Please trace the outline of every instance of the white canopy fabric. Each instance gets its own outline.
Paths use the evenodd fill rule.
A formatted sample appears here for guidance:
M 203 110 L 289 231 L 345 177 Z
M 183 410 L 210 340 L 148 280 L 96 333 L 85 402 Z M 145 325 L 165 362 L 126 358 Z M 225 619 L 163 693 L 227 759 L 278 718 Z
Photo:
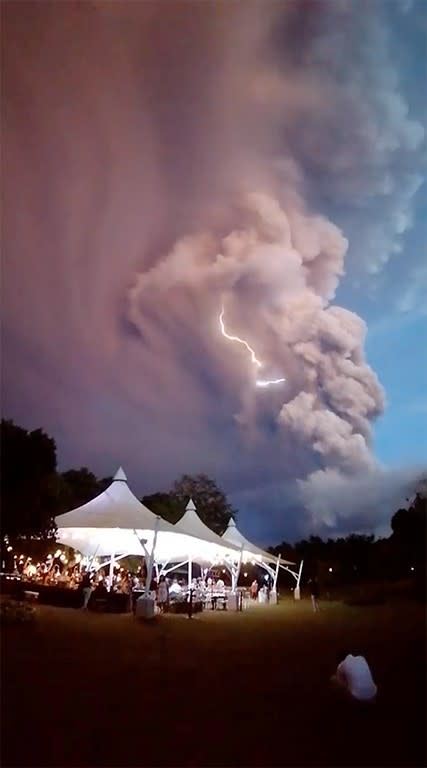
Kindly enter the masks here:
M 243 547 L 243 561 L 254 559 L 258 561 L 258 562 L 263 561 L 267 563 L 277 563 L 278 558 L 253 544 L 238 530 L 233 518 L 231 517 L 226 530 L 221 537 L 228 543 L 233 544 L 238 547 Z M 281 559 L 281 563 L 284 565 L 292 565 L 293 563 Z
M 191 498 L 187 504 L 185 513 L 175 525 L 174 528 L 177 532 L 185 533 L 208 542 L 222 550 L 229 545 L 223 539 L 206 525 L 200 518 L 197 513 L 193 500 Z M 240 546 L 236 546 L 233 542 L 230 542 L 232 549 L 238 551 Z
M 216 559 L 218 551 L 222 556 L 237 549 L 234 545 L 226 543 L 203 524 L 194 511 L 195 516 L 207 534 L 199 536 L 195 526 L 186 525 L 183 517 L 179 525 L 173 525 L 155 515 L 137 499 L 128 487 L 125 473 L 120 467 L 108 489 L 92 500 L 77 508 L 56 518 L 58 541 L 79 551 L 86 556 L 145 555 L 152 550 L 155 528 L 158 532 L 156 545 L 155 560 L 162 562 L 185 559 L 191 556 L 195 561 L 200 557 L 203 561 Z
M 86 557 L 99 557 L 115 555 L 119 556 L 124 554 L 144 556 L 146 553 L 135 532 L 116 528 L 106 529 L 108 528 L 59 528 L 57 532 L 57 541 L 61 544 L 71 547 L 78 551 Z M 149 541 L 150 546 L 153 541 Z
M 126 476 L 121 466 L 115 475 L 112 483 L 104 492 L 85 504 L 67 513 L 61 515 L 56 518 L 57 528 L 85 528 L 126 529 L 130 530 L 141 529 L 154 531 L 156 523 L 156 516 L 136 498 L 128 486 Z M 173 531 L 175 527 L 160 518 L 159 530 Z

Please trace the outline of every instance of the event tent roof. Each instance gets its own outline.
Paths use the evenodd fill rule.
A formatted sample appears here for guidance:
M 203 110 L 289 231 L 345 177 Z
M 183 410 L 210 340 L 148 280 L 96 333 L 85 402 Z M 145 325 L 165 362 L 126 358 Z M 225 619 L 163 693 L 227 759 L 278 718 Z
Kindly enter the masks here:
M 111 484 L 106 490 L 90 501 L 79 507 L 56 518 L 57 528 L 104 528 L 108 529 L 115 528 L 135 530 L 136 529 L 150 530 L 154 531 L 156 524 L 156 515 L 140 502 L 128 487 L 126 475 L 120 466 Z M 158 530 L 173 532 L 174 526 L 161 518 L 158 524 Z
M 253 544 L 239 531 L 233 518 L 231 516 L 226 530 L 222 535 L 222 539 L 229 543 L 239 547 L 243 547 L 243 553 L 244 555 L 248 553 L 262 559 L 264 562 L 271 563 L 277 563 L 277 557 Z M 281 560 L 282 564 L 294 564 L 289 561 Z
M 177 532 L 181 532 L 193 536 L 220 547 L 222 549 L 230 543 L 233 550 L 238 550 L 241 545 L 235 545 L 234 542 L 225 542 L 222 537 L 217 534 L 204 523 L 197 514 L 195 505 L 191 497 L 187 504 L 185 513 L 175 525 L 174 527 Z
M 58 541 L 78 550 L 87 556 L 98 556 L 126 554 L 141 555 L 146 554 L 145 545 L 149 548 L 153 545 L 154 531 L 157 526 L 156 560 L 170 561 L 175 558 L 180 559 L 190 556 L 196 560 L 200 557 L 212 560 L 218 553 L 222 556 L 237 548 L 232 544 L 226 543 L 203 524 L 196 514 L 193 503 L 195 522 L 185 514 L 178 525 L 173 525 L 155 515 L 137 499 L 128 487 L 125 473 L 120 466 L 111 485 L 94 499 L 79 507 L 56 518 Z

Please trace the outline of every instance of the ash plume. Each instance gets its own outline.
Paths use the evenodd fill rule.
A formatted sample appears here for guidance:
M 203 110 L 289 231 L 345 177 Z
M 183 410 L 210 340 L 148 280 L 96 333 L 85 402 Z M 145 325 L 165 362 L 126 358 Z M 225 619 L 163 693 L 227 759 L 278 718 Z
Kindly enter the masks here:
M 126 464 L 129 477 L 141 482 L 141 468 L 156 490 L 190 469 L 214 474 L 232 495 L 247 490 L 257 475 L 260 487 L 281 486 L 283 499 L 297 478 L 301 516 L 319 524 L 328 516 L 319 500 L 332 477 L 345 497 L 345 483 L 362 474 L 378 485 L 371 508 L 372 524 L 387 475 L 376 463 L 372 445 L 372 423 L 384 412 L 385 394 L 364 355 L 366 322 L 335 299 L 338 289 L 353 279 L 369 297 L 387 280 L 389 265 L 401 263 L 403 238 L 410 227 L 425 160 L 424 126 L 399 78 L 387 4 L 338 0 L 327 2 L 170 2 L 154 3 L 7 3 L 2 9 L 4 37 L 2 69 L 4 108 L 2 116 L 3 224 L 3 355 L 8 361 L 4 382 L 8 412 L 31 427 L 34 417 L 58 437 L 64 461 L 86 463 L 105 476 L 117 462 Z M 287 377 L 284 388 L 256 391 L 245 353 L 219 336 L 218 316 L 224 301 L 228 326 L 255 348 L 269 378 Z M 414 255 L 399 284 L 404 311 L 420 302 L 420 267 Z M 411 19 L 410 3 L 401 3 L 401 17 Z M 86 424 L 84 446 L 77 424 Z M 346 498 L 350 526 L 353 501 Z

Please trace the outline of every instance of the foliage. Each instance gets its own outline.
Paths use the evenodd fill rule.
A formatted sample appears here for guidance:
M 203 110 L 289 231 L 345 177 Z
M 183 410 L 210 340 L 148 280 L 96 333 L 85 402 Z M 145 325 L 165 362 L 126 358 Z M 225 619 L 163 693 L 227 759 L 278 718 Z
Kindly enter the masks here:
M 216 482 L 204 474 L 199 474 L 195 476 L 183 475 L 179 480 L 175 482 L 172 493 L 174 497 L 186 504 L 191 497 L 194 501 L 199 517 L 213 530 L 220 535 L 224 532 L 231 516 L 236 517 L 236 511 L 232 507 L 223 491 L 217 486 Z
M 86 503 L 96 497 L 108 487 L 112 483 L 112 478 L 105 478 L 99 481 L 94 474 L 85 467 L 78 469 L 71 469 L 63 473 L 60 477 L 61 481 L 61 501 L 62 511 L 69 511 Z
M 142 503 L 151 511 L 174 525 L 183 515 L 185 510 L 185 505 L 182 500 L 171 493 L 160 492 L 150 495 L 142 497 Z
M 174 483 L 172 490 L 168 492 L 160 492 L 143 497 L 142 501 L 151 511 L 174 524 L 182 517 L 189 499 L 193 499 L 198 514 L 205 524 L 220 535 L 225 531 L 231 515 L 235 516 L 236 512 L 231 506 L 222 490 L 218 487 L 215 481 L 203 474 L 194 476 L 184 475 Z
M 418 565 L 425 563 L 426 543 L 427 525 L 426 527 L 427 502 L 426 486 L 424 482 L 416 496 L 406 509 L 399 509 L 393 516 L 391 522 L 392 532 L 392 545 L 395 553 L 400 559 L 409 564 Z
M 54 530 L 53 520 L 58 508 L 59 492 L 58 477 L 56 471 L 56 442 L 40 429 L 29 432 L 10 421 L 1 420 L 1 489 L 2 533 L 12 538 L 18 535 L 37 535 L 50 536 Z

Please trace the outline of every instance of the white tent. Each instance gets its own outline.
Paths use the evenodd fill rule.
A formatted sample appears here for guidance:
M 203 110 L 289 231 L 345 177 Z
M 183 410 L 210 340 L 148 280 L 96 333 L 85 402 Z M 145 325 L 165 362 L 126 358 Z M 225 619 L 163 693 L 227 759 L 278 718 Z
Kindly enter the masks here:
M 292 574 L 296 580 L 296 598 L 299 598 L 299 587 L 302 569 L 302 561 L 298 572 L 292 570 L 289 566 L 296 565 L 290 561 L 282 560 L 280 555 L 277 557 L 253 544 L 239 531 L 233 518 L 231 516 L 227 528 L 221 538 L 229 543 L 242 548 L 242 555 L 236 572 L 236 561 L 234 562 L 233 577 L 237 585 L 238 576 L 242 559 L 244 563 L 248 562 L 257 563 L 266 570 L 273 579 L 273 590 L 276 590 L 279 567 L 280 567 Z M 274 563 L 275 568 L 271 567 Z
M 253 544 L 239 531 L 233 518 L 231 516 L 227 528 L 222 536 L 222 539 L 239 547 L 243 547 L 243 562 L 255 560 L 259 562 L 273 563 L 276 564 L 278 559 L 277 557 Z M 292 564 L 290 561 L 282 561 L 283 563 Z
M 239 556 L 240 546 L 233 543 L 225 541 L 202 521 L 198 515 L 193 500 L 190 498 L 184 514 L 174 526 L 174 530 L 178 534 L 190 536 L 193 542 L 188 551 L 188 579 L 190 584 L 192 579 L 192 563 L 196 562 L 200 565 L 232 560 Z M 173 561 L 178 558 L 171 556 L 168 561 Z M 166 564 L 163 564 L 162 570 L 165 572 Z M 203 540 L 203 548 L 198 544 Z
M 192 527 L 182 523 L 177 527 L 156 516 L 138 500 L 128 487 L 126 475 L 120 466 L 111 485 L 94 499 L 79 507 L 56 518 L 58 541 L 78 550 L 87 557 L 110 556 L 110 576 L 111 578 L 115 560 L 128 555 L 145 555 L 151 568 L 155 559 L 161 563 L 179 560 L 187 561 L 189 557 L 197 560 L 199 556 L 212 560 L 219 549 L 223 556 L 237 547 L 225 543 L 206 527 L 208 534 L 207 539 L 197 534 Z

